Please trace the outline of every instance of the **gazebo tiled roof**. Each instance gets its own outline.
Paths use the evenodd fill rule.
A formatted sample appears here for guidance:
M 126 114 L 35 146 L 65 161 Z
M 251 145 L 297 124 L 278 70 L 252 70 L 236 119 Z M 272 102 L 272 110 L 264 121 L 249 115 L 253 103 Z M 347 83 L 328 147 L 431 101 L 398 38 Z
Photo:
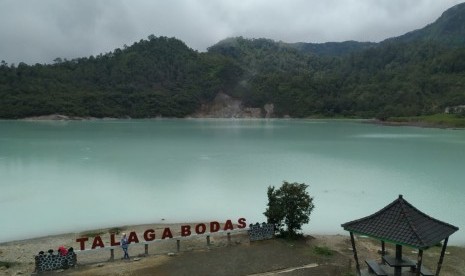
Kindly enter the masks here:
M 400 244 L 420 249 L 426 249 L 437 244 L 458 230 L 459 228 L 431 217 L 420 211 L 409 203 L 400 194 L 397 199 L 379 211 L 369 216 L 342 224 L 342 226 L 345 230 L 359 234 L 370 236 L 377 239 L 397 244 Z

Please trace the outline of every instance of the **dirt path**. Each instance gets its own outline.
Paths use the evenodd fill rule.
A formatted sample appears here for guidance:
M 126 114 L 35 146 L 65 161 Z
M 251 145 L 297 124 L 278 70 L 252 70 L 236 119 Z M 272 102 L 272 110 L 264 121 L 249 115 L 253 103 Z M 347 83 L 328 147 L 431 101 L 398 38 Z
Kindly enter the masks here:
M 310 268 L 314 272 L 319 271 L 317 275 L 340 275 L 347 270 L 350 261 L 348 257 L 335 251 L 332 256 L 324 256 L 316 254 L 313 250 L 313 246 L 318 243 L 317 239 L 308 238 L 300 241 L 288 241 L 279 239 L 249 243 L 242 243 L 229 246 L 217 247 L 189 252 L 182 252 L 172 257 L 166 255 L 149 257 L 139 261 L 126 262 L 120 261 L 114 264 L 108 264 L 75 270 L 65 271 L 66 275 L 195 275 L 267 275 L 266 272 L 271 272 L 272 274 L 283 273 L 287 275 L 307 275 Z M 340 238 L 342 243 L 344 238 Z

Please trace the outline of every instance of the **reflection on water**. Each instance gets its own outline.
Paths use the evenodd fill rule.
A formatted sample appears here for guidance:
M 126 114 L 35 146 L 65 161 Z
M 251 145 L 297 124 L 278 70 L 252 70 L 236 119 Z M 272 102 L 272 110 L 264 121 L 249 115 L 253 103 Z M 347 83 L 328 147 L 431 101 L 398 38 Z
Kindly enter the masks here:
M 280 186 L 283 180 L 308 184 L 316 206 L 309 225 L 303 229 L 310 233 L 344 233 L 339 224 L 373 213 L 403 194 L 406 200 L 430 215 L 465 229 L 465 218 L 458 214 L 465 206 L 462 196 L 465 192 L 463 163 L 465 159 L 465 131 L 399 127 L 385 127 L 348 121 L 276 120 L 136 120 L 48 122 L 0 121 L 0 207 L 2 211 L 2 241 L 108 226 L 158 222 L 203 221 L 247 218 L 248 223 L 265 220 L 263 213 L 267 205 L 266 190 L 269 185 Z M 465 245 L 465 235 L 461 230 L 451 237 L 450 243 Z
M 354 137 L 363 138 L 383 138 L 387 139 L 406 138 L 422 138 L 429 137 L 428 135 L 422 134 L 402 134 L 384 133 L 368 133 L 370 134 L 365 134 L 357 135 Z

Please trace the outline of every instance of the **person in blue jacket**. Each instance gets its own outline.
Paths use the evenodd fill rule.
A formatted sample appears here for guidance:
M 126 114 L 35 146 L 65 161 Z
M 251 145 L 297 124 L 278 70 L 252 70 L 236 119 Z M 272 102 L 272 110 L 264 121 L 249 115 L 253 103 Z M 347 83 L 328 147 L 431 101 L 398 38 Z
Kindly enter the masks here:
M 125 233 L 122 233 L 122 236 L 120 244 L 122 249 L 123 249 L 124 253 L 124 255 L 123 259 L 128 259 L 129 261 L 128 248 L 128 238 L 127 238 Z

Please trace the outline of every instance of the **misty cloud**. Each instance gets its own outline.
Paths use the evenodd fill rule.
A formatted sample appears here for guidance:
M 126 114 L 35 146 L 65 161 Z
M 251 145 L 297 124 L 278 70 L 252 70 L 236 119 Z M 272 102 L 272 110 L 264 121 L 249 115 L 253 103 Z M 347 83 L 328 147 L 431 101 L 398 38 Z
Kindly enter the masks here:
M 352 40 L 365 41 L 380 41 L 386 38 L 403 34 L 431 23 L 447 9 L 464 0 L 329 0 L 325 1 L 307 0 L 254 0 L 246 1 L 224 0 L 174 0 L 170 1 L 132 0 L 3 0 L 0 4 L 0 59 L 10 63 L 17 63 L 21 61 L 28 63 L 50 63 L 56 56 L 68 59 L 105 53 L 145 38 L 149 35 L 176 37 L 182 40 L 191 48 L 202 51 L 222 39 L 233 36 L 242 36 L 250 38 L 268 38 L 290 42 L 319 42 Z

